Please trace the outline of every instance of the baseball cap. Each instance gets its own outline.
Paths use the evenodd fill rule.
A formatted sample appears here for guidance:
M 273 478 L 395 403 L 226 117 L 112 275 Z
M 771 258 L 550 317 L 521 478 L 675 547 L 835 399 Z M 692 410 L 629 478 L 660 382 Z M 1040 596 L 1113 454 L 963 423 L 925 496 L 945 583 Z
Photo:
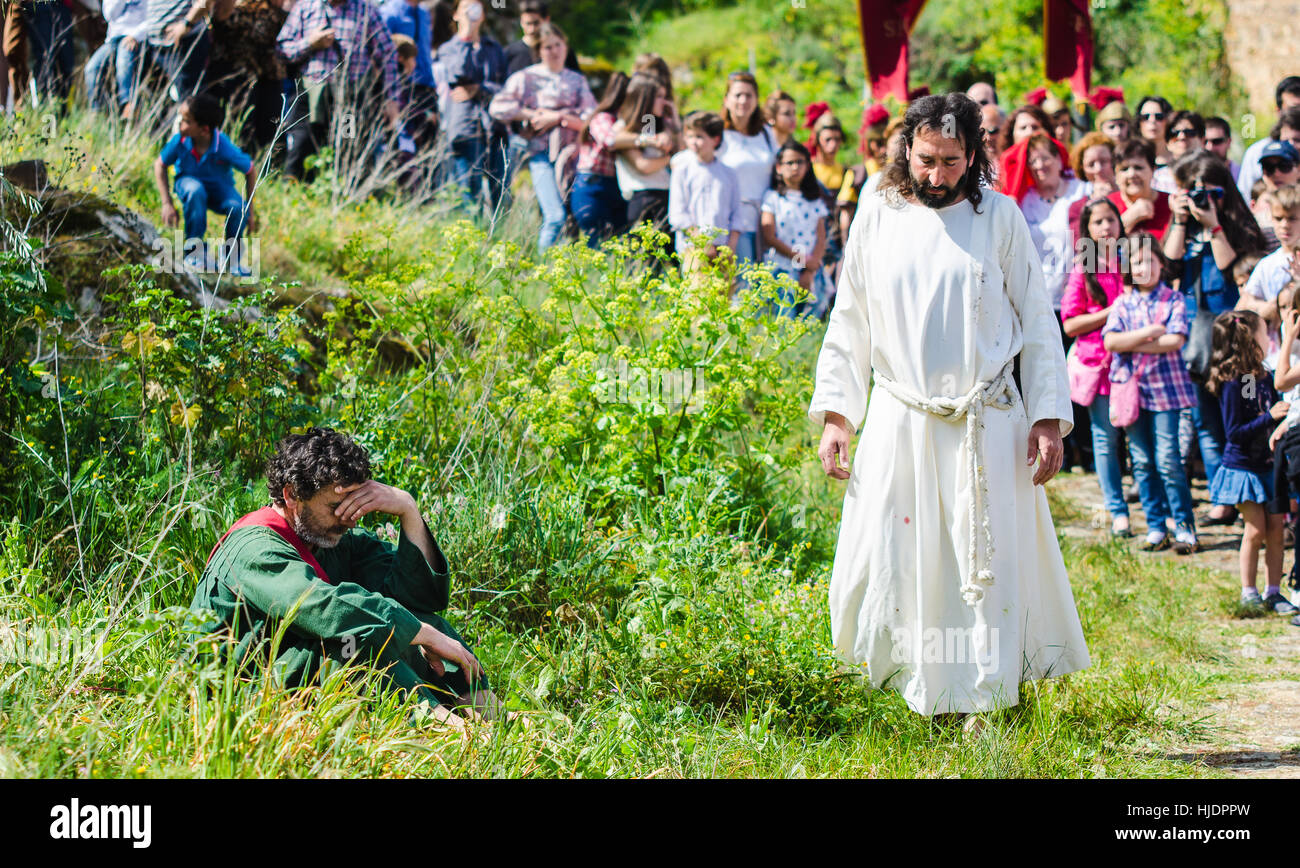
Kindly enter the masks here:
M 1262 150 L 1259 157 L 1260 161 L 1269 158 L 1281 158 L 1289 161 L 1294 164 L 1300 162 L 1300 153 L 1289 141 L 1272 141 Z

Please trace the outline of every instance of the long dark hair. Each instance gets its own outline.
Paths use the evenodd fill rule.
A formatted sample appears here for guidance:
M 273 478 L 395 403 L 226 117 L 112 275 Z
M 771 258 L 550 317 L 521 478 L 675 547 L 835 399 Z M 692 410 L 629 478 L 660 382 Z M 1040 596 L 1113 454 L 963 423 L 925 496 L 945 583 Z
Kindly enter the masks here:
M 1158 282 L 1167 284 L 1172 279 L 1171 263 L 1164 253 L 1161 243 L 1153 234 L 1143 229 L 1126 235 L 1118 245 L 1120 271 L 1123 283 L 1126 288 L 1136 290 L 1137 287 L 1133 280 L 1132 265 L 1139 253 L 1148 253 L 1153 256 L 1158 267 Z
M 1217 395 L 1224 384 L 1251 375 L 1261 378 L 1269 376 L 1264 367 L 1264 353 L 1255 338 L 1261 319 L 1257 313 L 1247 310 L 1224 311 L 1215 318 L 1212 331 L 1213 345 L 1206 387 L 1212 393 Z
M 591 119 L 602 112 L 617 116 L 626 95 L 629 79 L 627 75 L 621 71 L 615 71 L 608 80 L 600 100 L 585 122 L 579 134 L 579 142 L 584 144 L 592 141 L 589 129 Z
M 1113 212 L 1119 227 L 1119 235 L 1116 243 L 1117 249 L 1125 234 L 1124 228 L 1118 206 L 1106 197 L 1099 197 L 1088 201 L 1080 212 L 1079 221 L 1080 245 L 1086 240 L 1093 245 L 1095 251 L 1100 243 L 1089 234 L 1089 224 L 1094 210 L 1108 208 Z M 1096 276 L 1100 266 L 1100 257 L 1094 254 L 1093 261 L 1094 267 L 1084 269 L 1086 289 L 1094 302 L 1102 307 L 1109 306 L 1109 301 L 1105 291 Z
M 1224 233 L 1236 256 L 1263 250 L 1267 247 L 1263 233 L 1233 180 L 1228 166 L 1216 155 L 1204 150 L 1197 150 L 1183 156 L 1172 167 L 1175 182 L 1182 190 L 1190 190 L 1199 185 L 1218 187 L 1224 189 L 1224 196 L 1216 206 Z
M 624 121 L 625 128 L 629 130 L 641 129 L 647 118 L 653 118 L 655 133 L 663 129 L 663 118 L 653 114 L 654 106 L 660 89 L 665 88 L 659 76 L 651 72 L 642 71 L 634 73 L 627 83 L 625 96 L 616 114 L 618 118 Z
M 787 188 L 779 173 L 779 166 L 784 152 L 789 151 L 794 152 L 804 160 L 806 168 L 799 190 L 807 201 L 814 201 L 822 197 L 820 186 L 812 169 L 811 157 L 807 149 L 791 137 L 786 143 L 780 146 L 775 155 L 770 182 L 770 187 L 780 195 L 787 193 Z
M 900 151 L 885 169 L 880 184 L 880 192 L 892 191 L 905 198 L 915 194 L 909 163 L 910 153 L 917 129 L 926 128 L 947 132 L 951 128 L 963 146 L 966 159 L 973 159 L 962 181 L 962 191 L 977 212 L 983 197 L 981 184 L 993 184 L 993 171 L 983 143 L 981 129 L 981 108 L 978 103 L 961 93 L 954 93 L 930 95 L 912 101 L 904 116 L 900 134 L 902 139 Z

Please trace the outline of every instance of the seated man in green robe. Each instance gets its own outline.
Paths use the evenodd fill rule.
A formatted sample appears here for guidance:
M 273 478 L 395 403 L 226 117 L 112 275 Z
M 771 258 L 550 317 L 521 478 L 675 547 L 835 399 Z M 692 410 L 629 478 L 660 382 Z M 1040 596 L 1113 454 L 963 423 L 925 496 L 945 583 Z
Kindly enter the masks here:
M 363 661 L 383 671 L 387 688 L 426 701 L 437 719 L 461 726 L 451 706 L 492 720 L 502 711 L 477 659 L 439 613 L 448 607 L 450 590 L 449 569 L 411 494 L 374 480 L 366 451 L 348 437 L 328 428 L 316 428 L 283 439 L 267 465 L 267 484 L 273 504 L 239 519 L 214 547 L 191 604 L 191 610 L 213 610 L 221 621 L 208 624 L 209 631 L 229 630 L 230 640 L 221 653 L 234 653 L 242 666 L 258 658 L 267 660 L 270 640 L 283 620 L 289 621 L 273 665 L 287 687 L 307 684 L 320 677 L 329 661 Z M 402 531 L 395 547 L 356 525 L 361 518 L 375 512 L 399 517 Z

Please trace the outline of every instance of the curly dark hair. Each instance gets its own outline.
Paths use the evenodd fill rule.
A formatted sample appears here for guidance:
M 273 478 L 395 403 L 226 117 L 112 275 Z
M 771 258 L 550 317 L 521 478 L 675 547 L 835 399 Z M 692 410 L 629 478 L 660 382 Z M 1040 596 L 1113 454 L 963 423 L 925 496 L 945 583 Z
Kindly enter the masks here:
M 900 133 L 902 140 L 898 155 L 887 166 L 880 185 L 881 192 L 893 191 L 905 198 L 913 194 L 913 183 L 910 168 L 910 152 L 917 131 L 922 128 L 944 131 L 951 127 L 962 145 L 967 159 L 974 158 L 961 183 L 961 190 L 977 212 L 983 197 L 981 184 L 993 184 L 993 170 L 983 143 L 980 105 L 961 92 L 926 96 L 912 102 L 905 113 Z
M 1261 319 L 1257 313 L 1247 310 L 1230 310 L 1220 314 L 1215 318 L 1212 331 L 1213 345 L 1206 387 L 1213 394 L 1218 395 L 1223 385 L 1245 376 L 1253 375 L 1260 378 L 1271 378 L 1264 366 L 1264 353 L 1255 338 Z
M 359 484 L 371 479 L 371 465 L 365 450 L 346 435 L 329 428 L 313 427 L 302 434 L 290 435 L 279 442 L 275 453 L 268 461 L 266 467 L 267 486 L 271 498 L 276 505 L 284 506 L 283 488 L 288 485 L 297 500 L 308 500 L 326 486 Z

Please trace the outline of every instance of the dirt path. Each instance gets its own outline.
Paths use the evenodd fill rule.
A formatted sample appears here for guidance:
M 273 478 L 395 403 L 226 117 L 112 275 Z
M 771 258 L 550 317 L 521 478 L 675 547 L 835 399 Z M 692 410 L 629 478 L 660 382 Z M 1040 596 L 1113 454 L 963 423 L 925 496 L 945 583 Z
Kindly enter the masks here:
M 1199 712 L 1211 716 L 1217 730 L 1216 740 L 1180 746 L 1169 758 L 1204 763 L 1236 778 L 1300 778 L 1300 629 L 1289 625 L 1289 619 L 1275 615 L 1264 618 L 1237 619 L 1215 611 L 1205 613 L 1205 630 L 1227 653 L 1231 661 L 1225 665 L 1230 677 L 1215 684 L 1216 700 Z M 1110 520 L 1102 504 L 1100 489 L 1093 474 L 1073 473 L 1060 475 L 1052 486 L 1085 514 L 1083 523 L 1057 525 L 1063 536 L 1102 541 L 1109 537 Z M 1225 572 L 1225 587 L 1238 587 L 1238 552 L 1242 524 L 1198 528 L 1202 551 L 1178 560 Z M 1131 506 L 1135 553 L 1140 556 L 1177 557 L 1168 553 L 1145 555 L 1136 551 L 1146 528 L 1139 505 Z M 1192 486 L 1199 519 L 1208 506 L 1203 482 Z M 1294 556 L 1288 550 L 1283 567 L 1289 571 Z

